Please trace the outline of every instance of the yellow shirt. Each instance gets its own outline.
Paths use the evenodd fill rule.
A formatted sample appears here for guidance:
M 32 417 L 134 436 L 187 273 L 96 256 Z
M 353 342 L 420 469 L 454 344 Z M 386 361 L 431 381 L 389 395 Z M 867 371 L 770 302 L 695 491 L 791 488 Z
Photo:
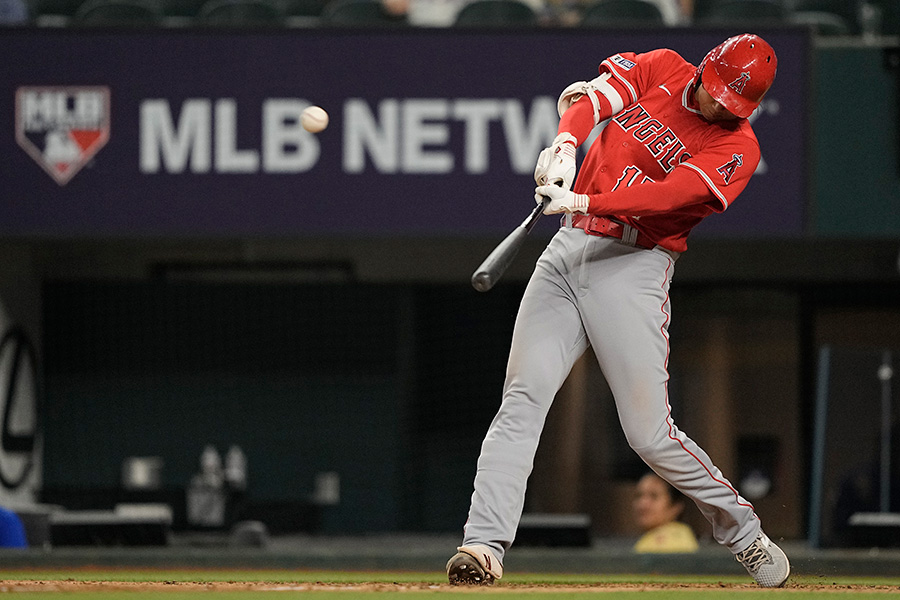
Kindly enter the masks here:
M 634 546 L 634 551 L 640 553 L 690 553 L 698 550 L 698 542 L 691 528 L 686 524 L 679 522 L 671 522 L 649 531 L 642 536 Z

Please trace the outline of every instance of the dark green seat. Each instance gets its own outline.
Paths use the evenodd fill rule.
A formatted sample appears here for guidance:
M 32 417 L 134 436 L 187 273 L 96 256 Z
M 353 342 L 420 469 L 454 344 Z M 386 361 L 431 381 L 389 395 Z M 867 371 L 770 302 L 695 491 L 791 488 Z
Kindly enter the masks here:
M 859 31 L 858 25 L 857 2 L 844 0 L 793 0 L 790 8 L 791 14 L 799 16 L 792 20 L 811 23 L 820 22 L 824 24 L 830 21 L 839 22 L 830 17 L 837 16 L 853 35 Z
M 379 0 L 331 0 L 323 9 L 321 17 L 323 25 L 328 26 L 351 27 L 390 27 L 403 25 L 407 23 L 405 17 L 394 17 L 384 10 Z
M 279 27 L 284 25 L 284 16 L 279 7 L 266 0 L 209 0 L 201 8 L 196 18 L 196 23 L 202 26 L 221 27 Z
M 530 6 L 518 0 L 476 0 L 464 6 L 457 15 L 454 25 L 464 27 L 528 27 L 537 25 L 537 16 Z
M 139 0 L 86 0 L 77 10 L 71 21 L 73 25 L 89 27 L 100 26 L 130 27 L 139 26 L 159 26 L 163 16 L 156 3 Z
M 159 5 L 164 16 L 166 17 L 187 18 L 192 19 L 196 18 L 203 6 L 208 0 L 159 0 Z
M 585 8 L 580 24 L 584 27 L 621 27 L 644 26 L 664 26 L 663 16 L 658 7 L 650 2 L 643 0 L 597 0 Z
M 701 25 L 739 25 L 748 26 L 785 24 L 788 20 L 788 11 L 784 5 L 774 0 L 716 0 L 707 5 L 699 16 L 695 13 L 694 23 Z
M 288 17 L 321 17 L 328 0 L 285 0 L 282 4 L 284 12 Z
M 30 15 L 40 24 L 42 20 L 56 22 L 51 24 L 63 24 L 71 20 L 84 0 L 28 0 L 27 4 L 28 6 Z
M 796 11 L 789 14 L 789 22 L 793 24 L 809 27 L 816 36 L 848 36 L 854 33 L 851 25 L 843 18 L 835 13 L 815 11 Z

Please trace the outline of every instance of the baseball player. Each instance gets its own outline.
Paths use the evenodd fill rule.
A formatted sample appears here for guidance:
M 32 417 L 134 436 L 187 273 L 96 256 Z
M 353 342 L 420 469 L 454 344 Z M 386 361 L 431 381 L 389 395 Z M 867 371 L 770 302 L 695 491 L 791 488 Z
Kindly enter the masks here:
M 669 290 L 676 260 L 687 248 L 687 235 L 705 216 L 726 210 L 747 184 L 761 157 L 758 142 L 747 120 L 775 79 L 777 60 L 772 47 L 757 35 L 743 34 L 728 39 L 708 53 L 697 68 L 669 48 L 640 54 L 621 52 L 602 61 L 597 79 L 568 86 L 559 97 L 560 123 L 556 140 L 539 155 L 535 172 L 537 202 L 547 202 L 544 214 L 561 214 L 561 226 L 538 261 L 521 302 L 514 329 L 501 406 L 483 441 L 462 545 L 446 565 L 450 582 L 485 584 L 502 577 L 504 556 L 514 539 L 541 430 L 552 401 L 576 360 L 591 346 L 613 394 L 619 418 L 629 444 L 656 473 L 694 501 L 712 525 L 715 540 L 729 548 L 761 587 L 780 587 L 791 572 L 786 554 L 764 534 L 753 507 L 722 474 L 702 449 L 673 424 L 667 389 Z M 608 123 L 585 156 L 575 186 L 576 149 L 598 125 Z

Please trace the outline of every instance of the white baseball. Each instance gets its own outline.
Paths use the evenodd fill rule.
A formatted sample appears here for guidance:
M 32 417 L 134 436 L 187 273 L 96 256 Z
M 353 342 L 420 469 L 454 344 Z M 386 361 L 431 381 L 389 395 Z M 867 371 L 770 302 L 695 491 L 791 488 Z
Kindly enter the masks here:
M 301 124 L 304 129 L 312 133 L 317 133 L 322 131 L 328 126 L 329 120 L 328 114 L 325 110 L 318 106 L 309 106 L 302 111 L 301 118 Z

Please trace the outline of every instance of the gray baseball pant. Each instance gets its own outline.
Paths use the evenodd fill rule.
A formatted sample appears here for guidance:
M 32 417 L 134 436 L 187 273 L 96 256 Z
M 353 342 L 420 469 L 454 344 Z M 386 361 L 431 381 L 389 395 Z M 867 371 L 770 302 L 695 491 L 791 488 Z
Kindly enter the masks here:
M 737 554 L 754 540 L 761 526 L 751 504 L 743 499 L 700 447 L 677 428 L 672 420 L 667 388 L 669 290 L 675 262 L 662 248 L 644 249 L 628 246 L 613 238 L 588 235 L 581 229 L 562 227 L 540 257 L 523 296 L 514 329 L 501 406 L 482 443 L 463 545 L 486 544 L 501 562 L 512 542 L 523 510 L 527 479 L 531 472 L 539 438 L 552 401 L 578 358 L 591 346 L 615 399 L 618 415 L 628 443 L 653 470 L 694 501 L 712 525 L 714 538 Z

